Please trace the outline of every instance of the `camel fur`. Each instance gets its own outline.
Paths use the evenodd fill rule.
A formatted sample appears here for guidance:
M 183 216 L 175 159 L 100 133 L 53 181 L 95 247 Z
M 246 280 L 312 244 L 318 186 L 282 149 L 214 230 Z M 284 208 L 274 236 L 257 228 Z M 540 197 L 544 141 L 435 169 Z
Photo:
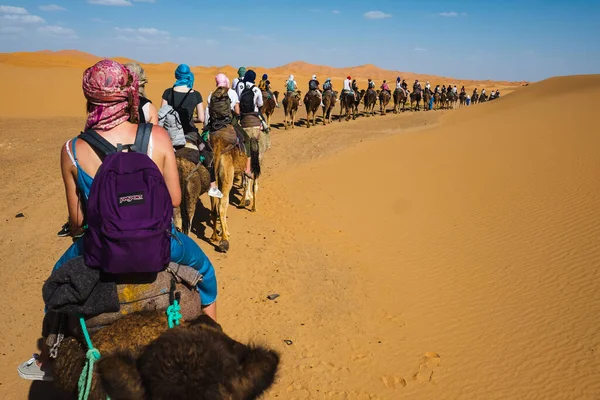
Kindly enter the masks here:
M 113 400 L 164 400 L 193 399 L 208 400 L 227 399 L 236 400 L 255 399 L 271 386 L 275 378 L 279 362 L 279 356 L 276 352 L 260 346 L 245 345 L 230 338 L 224 333 L 219 325 L 206 315 L 172 329 L 168 328 L 164 312 L 155 311 L 130 314 L 92 336 L 92 342 L 102 355 L 95 365 L 90 400 L 104 400 L 108 396 Z M 77 383 L 85 361 L 85 346 L 76 338 L 67 338 L 61 345 L 56 359 L 53 363 L 55 383 L 62 390 L 77 395 Z

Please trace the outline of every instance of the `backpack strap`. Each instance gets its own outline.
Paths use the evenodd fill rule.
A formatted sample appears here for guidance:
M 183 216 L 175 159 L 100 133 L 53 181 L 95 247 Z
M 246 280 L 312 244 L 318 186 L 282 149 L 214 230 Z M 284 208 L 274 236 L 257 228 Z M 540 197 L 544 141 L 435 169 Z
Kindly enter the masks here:
M 150 123 L 143 123 L 138 125 L 138 128 L 136 134 L 135 141 L 131 149 L 132 151 L 144 154 L 147 154 L 153 125 Z
M 100 157 L 102 159 L 109 154 L 116 153 L 118 149 L 95 131 L 91 129 L 82 133 L 77 137 L 90 145 L 97 153 Z

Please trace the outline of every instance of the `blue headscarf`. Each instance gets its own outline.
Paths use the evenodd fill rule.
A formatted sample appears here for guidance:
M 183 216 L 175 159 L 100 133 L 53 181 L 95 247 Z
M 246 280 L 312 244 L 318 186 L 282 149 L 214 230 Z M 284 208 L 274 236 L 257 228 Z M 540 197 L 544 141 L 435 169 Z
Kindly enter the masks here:
M 267 80 L 268 79 L 268 75 L 266 73 L 264 74 L 263 74 L 262 78 L 263 80 Z
M 256 73 L 252 70 L 247 70 L 244 76 L 244 82 L 246 82 L 255 83 L 256 77 Z
M 175 77 L 176 79 L 175 86 L 186 86 L 191 89 L 194 84 L 194 75 L 190 68 L 187 64 L 180 64 L 175 71 Z

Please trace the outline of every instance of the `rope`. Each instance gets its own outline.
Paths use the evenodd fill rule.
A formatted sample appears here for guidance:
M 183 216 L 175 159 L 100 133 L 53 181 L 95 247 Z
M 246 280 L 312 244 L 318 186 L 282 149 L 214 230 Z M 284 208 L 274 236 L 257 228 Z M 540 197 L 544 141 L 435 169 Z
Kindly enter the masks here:
M 95 362 L 100 359 L 100 354 L 98 350 L 94 348 L 92 343 L 83 317 L 79 318 L 80 323 L 84 337 L 88 350 L 86 353 L 86 361 L 82 372 L 78 381 L 78 400 L 88 400 L 92 386 L 93 368 Z
M 168 325 L 170 329 L 174 328 L 174 326 L 179 326 L 180 322 L 180 318 L 181 320 L 183 318 L 180 312 L 181 311 L 181 307 L 179 304 L 178 300 L 174 300 L 172 305 L 170 305 L 167 309 L 166 313 L 168 318 Z

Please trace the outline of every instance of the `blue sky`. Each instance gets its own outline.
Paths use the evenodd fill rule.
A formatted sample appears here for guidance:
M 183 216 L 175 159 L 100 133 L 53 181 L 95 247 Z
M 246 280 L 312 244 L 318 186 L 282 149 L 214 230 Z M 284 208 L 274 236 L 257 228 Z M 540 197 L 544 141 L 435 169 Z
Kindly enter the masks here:
M 338 0 L 273 1 L 147 0 L 0 0 L 0 52 L 75 49 L 103 56 L 125 56 L 144 62 L 170 62 L 197 65 L 256 65 L 272 67 L 299 60 L 338 67 L 374 64 L 382 68 L 462 78 L 508 80 L 540 80 L 551 76 L 600 72 L 600 0 L 541 1 L 535 0 L 496 0 L 431 1 L 375 0 L 366 1 Z

